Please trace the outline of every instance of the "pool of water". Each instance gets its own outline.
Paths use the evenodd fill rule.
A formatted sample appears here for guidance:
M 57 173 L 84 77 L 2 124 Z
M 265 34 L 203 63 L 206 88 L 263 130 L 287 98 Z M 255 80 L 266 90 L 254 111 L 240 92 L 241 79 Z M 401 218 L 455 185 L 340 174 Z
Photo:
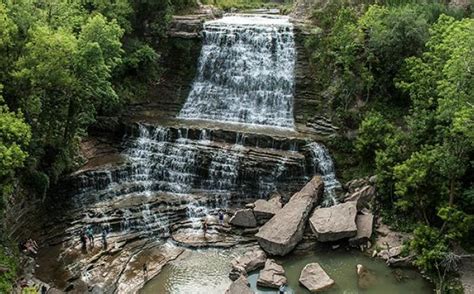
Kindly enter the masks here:
M 415 270 L 394 270 L 386 266 L 383 261 L 368 257 L 357 251 L 347 251 L 343 249 L 333 250 L 326 248 L 322 248 L 309 253 L 300 255 L 291 255 L 277 260 L 285 269 L 289 284 L 288 293 L 304 294 L 310 292 L 300 285 L 298 281 L 301 271 L 306 264 L 317 261 L 334 281 L 335 285 L 324 293 L 365 293 L 370 294 L 374 293 L 393 294 L 415 293 L 420 294 L 433 292 L 431 286 Z M 157 277 L 145 285 L 140 293 L 145 294 L 159 293 L 188 294 L 223 294 L 231 282 L 228 277 L 230 269 L 230 261 L 242 252 L 242 249 L 223 250 L 219 249 L 207 249 L 209 250 L 188 251 L 178 259 L 168 264 Z M 356 264 L 362 264 L 370 270 L 376 277 L 374 284 L 368 290 L 362 290 L 358 288 L 356 269 Z M 256 281 L 258 277 L 258 272 L 249 274 L 249 281 L 253 290 L 257 293 L 278 293 L 274 290 L 256 287 Z

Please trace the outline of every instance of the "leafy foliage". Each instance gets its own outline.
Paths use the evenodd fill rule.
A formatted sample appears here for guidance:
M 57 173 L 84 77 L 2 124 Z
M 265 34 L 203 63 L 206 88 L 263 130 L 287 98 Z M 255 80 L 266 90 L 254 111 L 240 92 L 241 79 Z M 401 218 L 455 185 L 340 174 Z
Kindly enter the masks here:
M 474 20 L 468 18 L 460 20 L 442 14 L 430 29 L 430 36 L 426 43 L 426 49 L 420 56 L 407 58 L 399 80 L 396 86 L 407 94 L 410 99 L 409 111 L 400 127 L 392 131 L 385 130 L 384 137 L 369 123 L 373 122 L 380 128 L 384 123 L 382 118 L 375 119 L 370 116 L 363 121 L 359 129 L 358 148 L 363 156 L 370 156 L 363 147 L 374 146 L 376 166 L 380 191 L 383 196 L 380 201 L 385 208 L 411 218 L 415 222 L 419 220 L 423 223 L 415 231 L 415 237 L 410 246 L 416 253 L 416 262 L 422 269 L 435 273 L 439 289 L 445 286 L 443 279 L 445 278 L 442 262 L 447 255 L 452 244 L 462 242 L 472 243 L 474 224 L 471 195 L 473 180 L 472 175 L 473 167 L 474 139 L 472 134 L 474 118 L 474 77 L 471 70 L 474 65 Z
M 63 174 L 69 171 L 78 164 L 77 152 L 79 142 L 99 115 L 117 115 L 128 97 L 123 93 L 133 93 L 136 87 L 143 88 L 157 83 L 161 72 L 159 47 L 166 38 L 166 28 L 173 12 L 195 6 L 195 0 L 139 1 L 119 0 L 114 1 L 94 0 L 77 1 L 61 0 L 23 0 L 13 1 L 8 0 L 0 2 L 0 93 L 0 134 L 0 199 L 13 197 L 17 182 L 36 193 L 36 197 L 45 198 L 48 187 Z M 0 275 L 0 292 L 9 292 L 11 279 L 16 272 L 12 271 L 5 275 Z M 0 214 L 3 215 L 4 202 L 2 200 Z M 0 252 L 0 260 L 4 254 Z

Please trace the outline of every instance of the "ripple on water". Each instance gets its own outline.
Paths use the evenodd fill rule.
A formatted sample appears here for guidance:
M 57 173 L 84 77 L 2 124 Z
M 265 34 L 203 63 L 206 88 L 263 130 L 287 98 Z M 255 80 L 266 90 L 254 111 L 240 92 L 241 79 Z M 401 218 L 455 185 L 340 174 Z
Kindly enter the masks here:
M 167 293 L 180 294 L 201 294 L 224 293 L 230 284 L 228 273 L 231 269 L 230 262 L 237 254 L 235 251 L 214 249 L 189 251 L 184 254 L 178 259 L 167 264 L 158 276 L 147 284 L 141 292 L 143 294 Z
M 288 294 L 294 293 L 301 294 L 310 293 L 298 284 L 298 280 L 301 271 L 306 264 L 317 261 L 335 281 L 335 286 L 324 293 L 365 294 L 389 294 L 410 293 L 425 294 L 432 293 L 430 284 L 423 280 L 420 274 L 411 270 L 400 270 L 399 274 L 405 278 L 399 283 L 391 270 L 380 260 L 370 258 L 356 251 L 348 251 L 341 249 L 334 251 L 326 247 L 303 255 L 290 255 L 276 261 L 284 265 L 290 288 Z M 141 294 L 166 294 L 170 293 L 177 294 L 223 294 L 230 284 L 228 274 L 231 268 L 230 261 L 236 256 L 242 253 L 242 249 L 209 249 L 205 250 L 189 251 L 176 260 L 167 265 L 157 277 L 151 281 L 142 289 Z M 376 274 L 376 281 L 372 288 L 365 290 L 360 290 L 357 285 L 356 265 L 360 263 Z M 255 293 L 278 293 L 274 290 L 256 287 L 256 281 L 258 277 L 258 272 L 249 274 L 249 281 Z

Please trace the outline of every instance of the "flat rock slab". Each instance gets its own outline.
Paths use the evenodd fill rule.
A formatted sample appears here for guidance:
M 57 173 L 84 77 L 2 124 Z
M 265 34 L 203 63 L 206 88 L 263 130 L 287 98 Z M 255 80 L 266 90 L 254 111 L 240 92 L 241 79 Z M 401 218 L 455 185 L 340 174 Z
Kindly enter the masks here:
M 318 263 L 310 263 L 305 266 L 302 271 L 299 280 L 299 282 L 311 292 L 313 293 L 317 292 L 322 291 L 329 288 L 334 285 L 335 282 L 331 279 Z
M 349 239 L 349 242 L 351 246 L 355 246 L 363 244 L 368 242 L 369 241 L 372 234 L 373 228 L 373 221 L 374 217 L 373 214 L 369 213 L 370 214 L 361 214 L 357 215 L 356 220 L 357 232 L 356 236 Z
M 230 220 L 231 224 L 236 226 L 249 228 L 256 227 L 257 225 L 257 221 L 252 210 L 253 209 L 240 209 L 239 211 L 238 209 Z
M 324 190 L 324 184 L 320 176 L 315 176 L 301 191 L 294 194 L 286 205 L 274 215 L 275 216 L 262 226 L 256 236 L 261 247 L 268 253 L 281 256 L 285 255 L 294 249 L 298 242 L 302 239 L 305 226 L 310 213 Z
M 178 247 L 165 245 L 155 246 L 153 244 L 148 247 L 145 246 L 142 251 L 139 252 L 131 258 L 121 274 L 120 278 L 117 282 L 117 286 L 116 293 L 136 293 L 139 289 L 143 287 L 146 282 L 160 273 L 162 268 L 170 261 L 175 259 L 184 252 L 184 249 Z M 147 275 L 143 275 L 143 265 L 146 264 L 148 269 Z
M 259 277 L 257 281 L 257 285 L 262 287 L 277 288 L 287 283 L 287 279 L 285 275 L 285 272 L 282 266 L 278 264 L 272 259 L 268 259 L 265 263 L 264 269 L 260 272 Z
M 194 248 L 213 247 L 224 248 L 228 248 L 236 245 L 243 241 L 246 238 L 236 235 L 228 234 L 224 232 L 213 231 L 209 231 L 204 235 L 203 231 L 198 231 L 191 229 L 180 229 L 171 233 L 171 237 L 178 244 L 182 246 Z
M 356 218 L 357 214 L 357 202 L 348 202 L 341 204 L 335 205 L 331 207 L 314 209 L 315 210 L 309 221 L 312 230 L 320 242 L 336 241 L 341 239 L 353 237 L 357 234 Z
M 226 290 L 225 294 L 254 294 L 254 292 L 250 289 L 249 284 L 246 278 L 242 276 L 241 276 L 231 284 L 228 290 Z
M 254 205 L 253 211 L 258 223 L 260 225 L 265 223 L 275 215 L 282 207 L 282 205 L 280 201 L 281 197 L 276 197 L 267 201 L 267 200 L 260 199 L 255 202 Z
M 232 270 L 229 274 L 229 278 L 232 280 L 236 280 L 242 275 L 246 276 L 248 272 L 255 270 L 264 266 L 267 259 L 267 257 L 264 251 L 258 248 L 248 251 L 243 255 L 236 258 L 231 261 L 232 266 Z

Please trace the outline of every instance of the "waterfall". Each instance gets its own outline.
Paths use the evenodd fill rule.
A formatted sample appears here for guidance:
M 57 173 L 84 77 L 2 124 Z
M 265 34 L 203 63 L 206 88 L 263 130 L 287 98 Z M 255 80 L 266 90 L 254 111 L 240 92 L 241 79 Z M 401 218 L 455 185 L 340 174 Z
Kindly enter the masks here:
M 314 174 L 320 173 L 322 177 L 325 185 L 325 189 L 323 203 L 322 201 L 323 206 L 330 206 L 338 203 L 337 199 L 336 190 L 342 187 L 340 183 L 337 179 L 335 174 L 335 170 L 333 161 L 329 153 L 325 147 L 315 142 L 314 142 L 307 145 L 311 153 L 313 165 Z
M 337 202 L 336 191 L 340 185 L 335 176 L 333 161 L 324 146 L 314 143 L 307 144 L 311 154 L 313 170 L 309 168 L 309 162 L 301 150 L 306 142 L 299 136 L 288 138 L 287 133 L 294 134 L 293 103 L 294 81 L 294 70 L 296 55 L 292 23 L 284 16 L 244 15 L 228 15 L 221 19 L 204 23 L 204 40 L 195 80 L 188 98 L 178 116 L 179 124 L 167 127 L 138 124 L 138 135 L 127 136 L 123 146 L 126 163 L 100 170 L 92 170 L 79 176 L 79 192 L 74 201 L 75 207 L 86 208 L 91 204 L 99 203 L 112 215 L 119 218 L 117 225 L 124 231 L 140 230 L 153 234 L 168 235 L 170 225 L 184 217 L 196 228 L 201 228 L 201 218 L 220 208 L 268 197 L 275 191 L 288 196 L 302 187 L 309 177 L 317 173 L 322 174 L 325 184 L 325 197 L 323 205 L 330 205 Z M 257 132 L 249 132 L 248 125 L 244 126 L 198 128 L 187 120 L 205 120 L 265 126 Z M 287 129 L 266 131 L 269 127 Z
M 139 125 L 139 136 L 134 142 L 131 148 L 127 150 L 127 155 L 132 165 L 132 174 L 130 180 L 137 184 L 141 185 L 145 193 L 149 193 L 152 191 L 168 191 L 178 193 L 184 193 L 188 192 L 197 175 L 196 176 L 197 147 L 188 143 L 187 132 L 179 130 L 179 135 L 174 144 L 171 143 L 169 136 L 168 129 L 160 127 L 153 128 L 151 132 L 145 125 Z
M 294 68 L 296 55 L 293 31 L 293 27 L 288 18 L 280 16 L 251 15 L 229 15 L 221 19 L 210 21 L 204 24 L 204 41 L 198 67 L 198 73 L 188 98 L 178 117 L 184 119 L 198 119 L 274 126 L 294 129 L 293 110 Z

